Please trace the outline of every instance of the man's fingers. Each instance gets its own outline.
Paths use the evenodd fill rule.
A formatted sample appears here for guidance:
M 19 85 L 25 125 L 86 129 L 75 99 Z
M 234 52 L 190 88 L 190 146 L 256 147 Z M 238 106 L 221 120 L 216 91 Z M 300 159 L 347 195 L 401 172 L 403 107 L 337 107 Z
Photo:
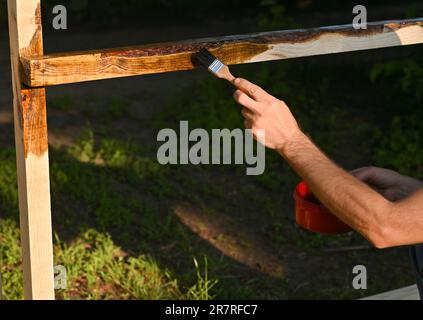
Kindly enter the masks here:
M 234 94 L 234 98 L 236 102 L 247 108 L 253 112 L 257 111 L 258 109 L 258 103 L 242 91 L 240 90 L 236 90 Z
M 374 173 L 374 168 L 372 167 L 364 167 L 362 168 L 356 169 L 350 172 L 350 173 L 358 179 L 362 181 L 366 181 L 372 178 Z
M 243 108 L 241 112 L 242 116 L 247 120 L 252 121 L 254 120 L 254 112 L 253 112 L 250 110 L 246 108 Z
M 242 91 L 248 95 L 253 99 L 258 102 L 261 102 L 268 101 L 273 97 L 270 95 L 264 90 L 260 87 L 252 83 L 245 79 L 239 78 L 238 78 L 234 80 L 234 84 L 238 89 Z

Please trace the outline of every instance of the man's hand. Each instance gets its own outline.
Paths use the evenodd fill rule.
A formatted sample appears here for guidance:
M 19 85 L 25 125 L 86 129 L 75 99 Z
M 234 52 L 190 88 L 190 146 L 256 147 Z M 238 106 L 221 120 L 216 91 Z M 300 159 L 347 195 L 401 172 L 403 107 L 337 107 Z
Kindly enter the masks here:
M 286 144 L 290 142 L 300 135 L 301 131 L 294 117 L 285 103 L 269 94 L 258 86 L 244 79 L 238 78 L 234 80 L 234 84 L 238 89 L 234 94 L 235 100 L 243 106 L 242 114 L 245 119 L 245 124 L 246 128 L 251 130 L 256 139 L 265 144 L 269 148 L 280 151 L 284 148 Z M 265 129 L 265 141 L 260 141 L 261 140 L 257 135 L 257 130 Z
M 266 134 L 265 141 L 266 146 L 277 150 L 288 163 L 304 180 L 319 200 L 334 214 L 344 222 L 359 232 L 378 248 L 423 243 L 423 189 L 416 191 L 422 186 L 413 179 L 389 172 L 384 172 L 383 177 L 374 174 L 374 171 L 382 172 L 378 170 L 363 169 L 354 173 L 359 180 L 336 165 L 300 130 L 296 121 L 285 103 L 273 97 L 257 86 L 243 79 L 237 79 L 233 82 L 238 88 L 234 96 L 237 102 L 244 106 L 243 114 L 247 128 L 252 129 L 257 139 L 257 130 L 264 129 Z M 406 195 L 411 195 L 401 201 L 395 202 L 391 199 L 400 199 Z M 385 195 L 383 196 L 367 184 L 372 185 Z
M 394 201 L 402 200 L 421 188 L 423 188 L 423 182 L 413 178 L 402 175 L 392 170 L 375 167 L 364 167 L 353 171 L 350 173 L 370 186 L 382 195 L 389 200 Z

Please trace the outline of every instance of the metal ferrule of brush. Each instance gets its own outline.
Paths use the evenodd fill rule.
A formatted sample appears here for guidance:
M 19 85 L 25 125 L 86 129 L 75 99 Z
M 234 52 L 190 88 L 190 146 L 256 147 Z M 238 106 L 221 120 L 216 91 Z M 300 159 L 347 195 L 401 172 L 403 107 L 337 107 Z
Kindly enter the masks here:
M 225 66 L 220 60 L 216 59 L 209 67 L 209 71 L 216 74 Z

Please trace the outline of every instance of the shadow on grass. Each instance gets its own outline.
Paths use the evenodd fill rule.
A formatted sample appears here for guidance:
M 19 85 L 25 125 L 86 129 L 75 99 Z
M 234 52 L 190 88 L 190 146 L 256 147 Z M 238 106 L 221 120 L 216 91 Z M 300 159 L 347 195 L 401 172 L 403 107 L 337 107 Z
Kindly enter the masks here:
M 213 204 L 231 202 L 221 198 L 207 187 L 195 190 L 191 182 L 180 173 L 175 174 L 174 170 L 157 165 L 154 160 L 138 155 L 130 159 L 124 157 L 129 156 L 116 145 L 113 146 L 113 155 L 102 154 L 105 160 L 97 153 L 87 160 L 87 145 L 82 144 L 83 151 L 75 151 L 80 157 L 82 152 L 84 156 L 78 159 L 65 150 L 50 150 L 51 174 L 52 216 L 54 229 L 61 243 L 75 244 L 88 230 L 96 230 L 103 234 L 110 234 L 112 242 L 124 252 L 123 256 L 137 257 L 141 255 L 151 257 L 165 273 L 169 271 L 172 279 L 177 279 L 183 293 L 198 281 L 193 259 L 199 260 L 202 269 L 204 264 L 203 257 L 207 257 L 210 279 L 219 279 L 219 284 L 211 294 L 222 298 L 237 297 L 241 298 L 261 297 L 261 293 L 255 291 L 255 282 L 266 282 L 272 286 L 284 287 L 283 273 L 284 265 L 265 245 L 260 237 L 236 220 L 232 219 L 219 209 L 225 205 L 217 205 L 217 209 L 213 208 Z M 0 218 L 11 218 L 18 222 L 15 162 L 15 156 L 12 147 L 0 151 L 1 173 L 0 192 L 1 206 L 4 211 Z M 70 289 L 77 296 L 74 286 L 87 287 L 86 280 L 75 277 Z M 199 199 L 203 196 L 213 200 L 204 202 Z M 222 180 L 220 188 L 228 187 Z M 203 170 L 197 170 L 197 174 L 204 174 Z M 64 263 L 58 259 L 55 264 Z

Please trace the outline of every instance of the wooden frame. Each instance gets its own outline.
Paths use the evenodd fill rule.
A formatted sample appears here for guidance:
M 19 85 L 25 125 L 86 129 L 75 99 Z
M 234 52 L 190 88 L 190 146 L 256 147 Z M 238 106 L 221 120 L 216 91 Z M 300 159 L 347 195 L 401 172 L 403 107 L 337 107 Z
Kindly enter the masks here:
M 35 54 L 21 58 L 22 68 L 22 82 L 31 87 L 40 87 L 95 80 L 194 69 L 191 59 L 192 54 L 202 48 L 207 48 L 225 63 L 230 65 L 310 56 L 415 44 L 423 42 L 423 19 L 413 19 L 400 21 L 383 21 L 368 24 L 368 29 L 356 29 L 351 25 L 336 26 L 307 29 L 270 32 L 214 38 L 208 38 L 121 48 L 45 55 Z
M 378 22 L 369 24 L 367 30 L 355 30 L 352 25 L 336 26 L 310 29 L 281 31 L 215 38 L 210 38 L 123 48 L 44 55 L 42 36 L 40 0 L 8 0 L 9 29 L 12 69 L 14 118 L 19 200 L 21 236 L 25 299 L 54 299 L 54 280 L 52 234 L 49 181 L 49 167 L 45 88 L 47 86 L 95 80 L 192 69 L 191 55 L 201 48 L 206 47 L 227 64 L 247 63 L 388 47 L 423 43 L 423 19 Z
M 43 53 L 40 0 L 8 0 L 9 31 L 13 88 L 13 100 L 17 169 L 19 200 L 21 240 L 24 281 L 24 295 L 26 299 L 54 299 L 54 282 L 53 259 L 52 233 L 50 201 L 48 144 L 47 129 L 45 88 L 27 88 L 23 86 L 19 71 L 20 67 L 20 59 L 25 56 Z

